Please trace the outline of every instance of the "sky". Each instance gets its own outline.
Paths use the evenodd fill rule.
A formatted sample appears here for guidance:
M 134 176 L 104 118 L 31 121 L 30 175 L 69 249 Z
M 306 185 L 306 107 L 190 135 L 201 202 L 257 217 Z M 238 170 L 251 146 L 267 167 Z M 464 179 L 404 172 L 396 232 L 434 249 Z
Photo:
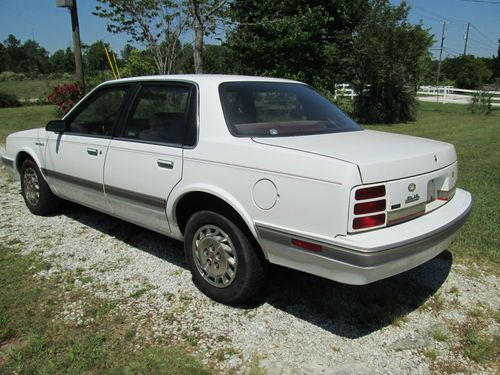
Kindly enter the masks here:
M 409 0 L 408 2 L 412 8 L 409 19 L 413 23 L 421 22 L 434 36 L 435 41 L 432 51 L 435 57 L 439 55 L 439 46 L 444 21 L 446 25 L 443 58 L 462 54 L 464 49 L 464 35 L 468 23 L 470 23 L 469 38 L 467 53 L 479 56 L 486 56 L 490 57 L 497 54 L 498 44 L 500 37 L 500 0 Z M 55 7 L 56 0 L 0 0 L 0 41 L 5 40 L 9 34 L 13 34 L 23 42 L 29 39 L 34 39 L 51 53 L 59 49 L 71 46 L 71 24 L 69 10 Z M 78 0 L 78 9 L 81 38 L 83 43 L 90 44 L 100 39 L 110 44 L 115 51 L 120 51 L 129 38 L 124 34 L 112 34 L 106 31 L 106 21 L 91 14 L 97 4 L 97 0 Z M 399 4 L 402 0 L 389 0 L 394 4 Z M 218 43 L 209 39 L 208 43 Z

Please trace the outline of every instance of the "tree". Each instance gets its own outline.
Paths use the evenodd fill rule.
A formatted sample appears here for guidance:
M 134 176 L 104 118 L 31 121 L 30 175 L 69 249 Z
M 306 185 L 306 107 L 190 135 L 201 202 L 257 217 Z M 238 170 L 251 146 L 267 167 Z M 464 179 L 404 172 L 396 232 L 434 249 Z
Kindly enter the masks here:
M 428 57 L 428 49 L 432 43 L 432 37 L 420 24 L 414 25 L 410 24 L 408 20 L 409 6 L 404 2 L 396 6 L 391 5 L 389 0 L 370 0 L 368 10 L 358 26 L 353 41 L 353 53 L 349 64 L 352 70 L 350 82 L 353 86 L 357 95 L 354 104 L 354 113 L 359 120 L 366 123 L 381 122 L 385 123 L 404 122 L 414 119 L 415 101 L 416 90 Z
M 20 70 L 24 72 L 36 72 L 45 73 L 50 70 L 49 61 L 49 55 L 47 50 L 39 45 L 36 41 L 31 40 L 27 40 L 21 47 L 21 56 L 22 60 L 18 62 L 20 66 Z
M 190 14 L 192 27 L 194 31 L 194 45 L 193 52 L 195 73 L 200 74 L 204 72 L 203 54 L 204 38 L 204 34 L 213 33 L 217 25 L 217 18 L 222 14 L 227 3 L 227 0 L 190 0 L 188 5 L 190 5 L 188 13 Z
M 131 44 L 127 43 L 120 52 L 121 52 L 121 58 L 125 61 L 127 61 L 128 60 L 130 55 L 133 50 L 137 50 Z
M 84 59 L 86 67 L 86 70 L 92 72 L 101 71 L 109 69 L 109 64 L 105 52 L 105 48 L 107 48 L 108 52 L 111 53 L 111 50 L 109 44 L 105 43 L 101 40 L 96 41 L 87 47 L 84 55 Z
M 22 72 L 20 62 L 24 60 L 23 52 L 21 46 L 21 41 L 17 39 L 13 34 L 9 34 L 6 40 L 4 41 L 5 49 L 6 70 L 17 72 Z
M 480 89 L 486 81 L 492 76 L 492 72 L 485 63 L 483 59 L 469 55 L 453 58 L 448 58 L 443 61 L 442 70 L 444 75 L 449 79 L 455 82 L 455 85 L 460 88 L 467 89 Z
M 127 32 L 133 41 L 143 44 L 152 54 L 158 73 L 162 74 L 174 72 L 182 52 L 180 40 L 186 38 L 189 30 L 193 30 L 194 38 L 194 44 L 193 53 L 196 73 L 203 73 L 203 52 L 204 36 L 214 32 L 219 18 L 222 15 L 228 0 L 186 0 L 182 1 L 168 0 L 97 0 L 105 6 L 98 6 L 93 14 L 109 20 L 108 31 L 115 33 Z
M 367 0 L 334 0 L 330 1 L 324 0 L 313 2 L 302 0 L 293 0 L 285 2 L 253 0 L 235 0 L 228 11 L 236 27 L 228 33 L 227 44 L 239 73 L 284 77 L 298 79 L 325 89 L 333 87 L 335 81 L 340 82 L 346 77 L 345 58 L 351 55 L 351 42 L 354 28 L 367 6 Z
M 224 44 L 222 45 L 205 45 L 203 58 L 204 62 L 204 70 L 206 73 L 217 74 L 229 74 L 233 73 L 233 69 L 232 62 L 230 57 L 230 53 L 227 48 Z
M 56 51 L 50 56 L 49 61 L 51 69 L 54 72 L 67 73 L 71 73 L 75 72 L 74 57 L 73 53 L 69 47 L 65 49 L 67 50 L 60 49 Z
M 5 70 L 6 70 L 7 61 L 6 60 L 6 50 L 3 44 L 0 41 L 0 73 Z
M 172 74 L 180 53 L 178 46 L 180 37 L 185 31 L 187 27 L 187 17 L 182 10 L 181 4 L 175 1 L 169 0 L 97 0 L 104 6 L 98 6 L 93 14 L 109 20 L 107 27 L 109 32 L 116 33 L 124 32 L 129 34 L 132 40 L 145 46 L 151 53 L 158 74 Z
M 121 71 L 121 75 L 124 77 L 131 77 L 136 76 L 149 75 L 154 74 L 154 66 L 151 60 L 144 51 L 141 52 L 135 49 L 130 51 L 128 60 L 125 65 Z

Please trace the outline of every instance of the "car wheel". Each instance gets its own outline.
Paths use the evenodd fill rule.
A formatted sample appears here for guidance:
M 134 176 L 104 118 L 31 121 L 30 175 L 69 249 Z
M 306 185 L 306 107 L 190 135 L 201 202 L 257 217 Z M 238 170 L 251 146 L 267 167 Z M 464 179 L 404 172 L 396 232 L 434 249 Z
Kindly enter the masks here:
M 45 180 L 41 174 L 34 160 L 26 159 L 22 165 L 21 172 L 21 181 L 22 195 L 27 206 L 31 212 L 37 215 L 45 215 L 54 211 L 59 206 L 59 199 L 53 194 Z
M 246 234 L 228 218 L 215 212 L 209 211 L 200 211 L 191 216 L 186 226 L 184 240 L 184 247 L 186 259 L 189 265 L 195 285 L 207 296 L 219 302 L 230 305 L 240 304 L 257 293 L 263 285 L 265 276 L 265 261 L 260 255 L 256 247 Z

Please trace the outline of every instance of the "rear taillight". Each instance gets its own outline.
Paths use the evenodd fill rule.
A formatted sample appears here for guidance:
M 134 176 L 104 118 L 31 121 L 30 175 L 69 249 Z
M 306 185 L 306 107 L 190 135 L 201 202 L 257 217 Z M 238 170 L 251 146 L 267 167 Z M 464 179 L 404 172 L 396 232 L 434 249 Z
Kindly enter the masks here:
M 385 211 L 386 205 L 386 200 L 384 199 L 380 200 L 362 203 L 356 203 L 354 207 L 354 214 L 357 215 L 366 214 L 376 212 Z
M 386 208 L 387 204 L 385 199 L 386 193 L 385 184 L 376 186 L 361 188 L 355 191 L 354 196 L 352 227 L 353 230 L 364 230 L 385 225 L 386 221 Z
M 358 200 L 364 200 L 376 198 L 385 196 L 386 192 L 384 184 L 379 186 L 370 187 L 366 188 L 358 189 L 355 194 L 355 199 Z
M 386 213 L 382 214 L 360 217 L 356 218 L 353 220 L 353 229 L 364 229 L 382 225 L 385 223 L 385 214 Z

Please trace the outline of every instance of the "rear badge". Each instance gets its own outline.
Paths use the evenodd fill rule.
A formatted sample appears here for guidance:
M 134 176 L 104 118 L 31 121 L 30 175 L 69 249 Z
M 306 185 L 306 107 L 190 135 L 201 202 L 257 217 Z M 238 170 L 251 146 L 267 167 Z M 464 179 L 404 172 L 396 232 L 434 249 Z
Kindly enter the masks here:
M 410 183 L 408 186 L 408 191 L 411 192 L 415 191 L 416 187 L 417 186 L 413 183 Z
M 420 198 L 419 194 L 416 194 L 412 196 L 408 196 L 405 201 L 405 204 L 408 204 L 419 200 Z

